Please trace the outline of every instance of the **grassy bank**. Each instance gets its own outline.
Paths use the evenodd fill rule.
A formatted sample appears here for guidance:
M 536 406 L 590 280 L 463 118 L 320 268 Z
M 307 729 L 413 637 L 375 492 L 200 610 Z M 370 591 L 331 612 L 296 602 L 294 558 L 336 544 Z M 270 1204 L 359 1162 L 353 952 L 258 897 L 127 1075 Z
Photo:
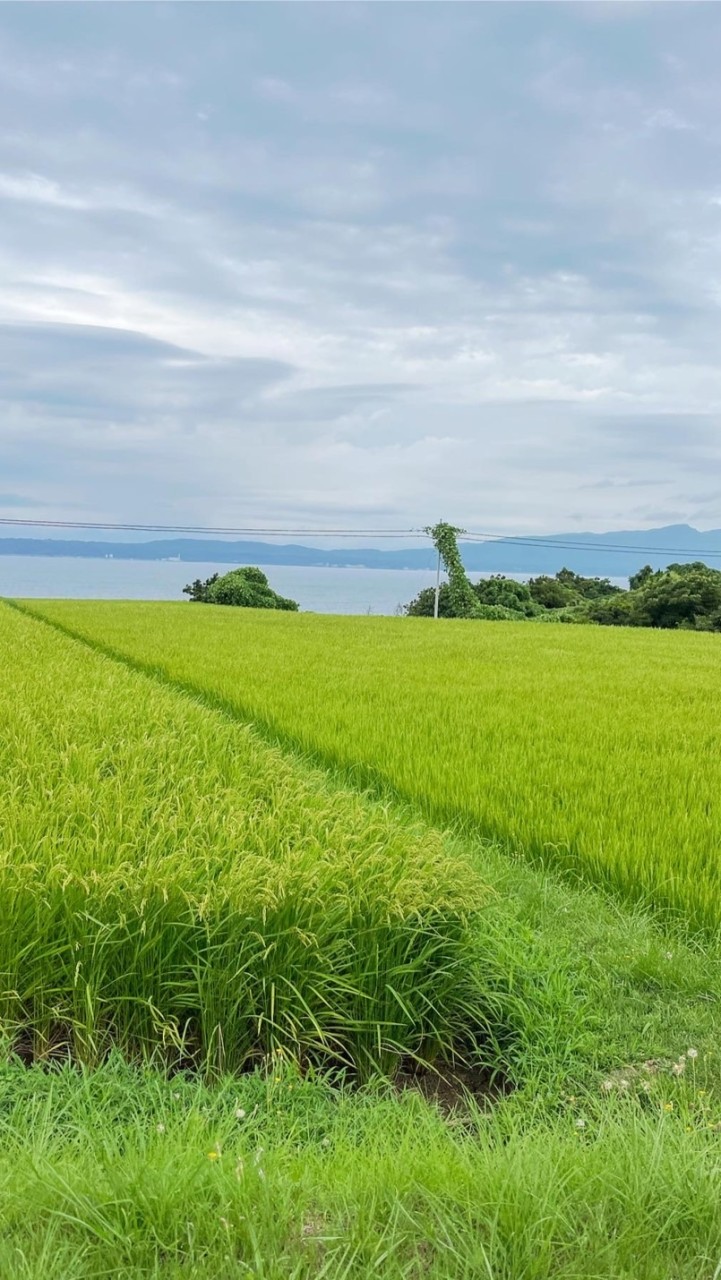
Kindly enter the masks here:
M 477 1111 L 455 1126 L 413 1093 L 397 1099 L 381 1087 L 352 1094 L 284 1072 L 224 1079 L 211 1092 L 196 1080 L 166 1080 L 112 1061 L 92 1073 L 42 1073 L 9 1067 L 0 1070 L 0 1277 L 15 1280 L 85 1280 L 89 1277 L 258 1277 L 267 1280 L 381 1276 L 389 1280 L 477 1280 L 538 1280 L 551 1276 L 629 1280 L 713 1280 L 721 1253 L 718 1134 L 699 1120 L 690 1102 L 672 1112 L 642 1111 L 622 1097 L 570 1108 L 557 1118 L 525 1117 L 510 1103 L 492 1118 Z

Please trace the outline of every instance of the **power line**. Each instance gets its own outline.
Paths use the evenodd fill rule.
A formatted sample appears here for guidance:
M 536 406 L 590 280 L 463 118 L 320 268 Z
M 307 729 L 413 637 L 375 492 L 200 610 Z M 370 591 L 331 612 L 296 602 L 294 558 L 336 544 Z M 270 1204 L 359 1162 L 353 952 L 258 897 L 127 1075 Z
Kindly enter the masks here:
M 482 533 L 469 533 L 461 536 L 458 540 L 481 544 L 500 541 L 514 544 L 575 550 L 608 551 L 657 555 L 677 554 L 685 556 L 698 555 L 721 557 L 721 550 L 715 550 L 699 548 L 653 547 L 634 544 L 615 544 L 603 542 L 574 541 L 560 538 Z
M 0 527 L 11 527 L 126 532 L 168 533 L 184 535 L 287 537 L 394 539 L 399 538 L 427 539 L 429 535 L 422 529 L 382 529 L 316 528 L 302 527 L 288 528 L 268 527 L 200 526 L 31 519 L 11 517 L 0 517 Z M 699 548 L 655 547 L 641 545 L 598 542 L 528 535 L 519 535 L 472 531 L 468 531 L 459 537 L 459 541 L 479 544 L 500 542 L 523 546 L 580 551 L 606 551 L 637 554 L 721 557 L 721 550 Z
M 415 529 L 372 530 L 362 529 L 264 528 L 256 527 L 210 527 L 202 526 L 147 524 L 29 519 L 0 517 L 0 526 L 6 526 L 130 532 L 158 532 L 184 534 L 236 535 L 289 536 L 394 538 L 399 537 L 426 537 L 425 532 Z

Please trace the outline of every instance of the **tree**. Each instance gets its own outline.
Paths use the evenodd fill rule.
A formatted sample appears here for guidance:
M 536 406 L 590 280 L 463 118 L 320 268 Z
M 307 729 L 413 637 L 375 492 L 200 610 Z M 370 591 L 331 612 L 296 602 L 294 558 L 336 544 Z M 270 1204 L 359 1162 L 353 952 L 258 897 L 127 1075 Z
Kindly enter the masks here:
M 654 571 L 648 565 L 630 578 L 630 590 L 612 598 L 590 602 L 587 615 L 589 621 L 607 625 L 627 625 L 668 629 L 688 629 L 710 631 L 721 631 L 721 571 L 710 568 L 701 561 L 688 564 L 671 564 L 666 569 Z
M 619 586 L 612 583 L 608 577 L 584 577 L 564 567 L 556 575 L 556 580 L 583 599 L 597 599 L 610 597 L 621 593 L 623 589 Z
M 526 584 L 497 575 L 470 585 L 479 605 L 474 617 L 489 620 L 519 620 L 540 614 L 542 610 L 532 600 Z M 404 612 L 409 616 L 434 617 L 435 588 L 429 587 L 421 590 L 417 597 L 407 605 Z M 442 582 L 439 593 L 439 617 L 444 618 L 456 617 L 453 607 L 450 585 Z
M 530 579 L 528 585 L 529 591 L 533 600 L 544 608 L 554 610 L 564 608 L 575 602 L 576 597 L 573 591 L 556 577 L 552 577 L 548 575 L 540 575 L 539 577 Z
M 586 620 L 603 625 L 628 626 L 639 625 L 635 602 L 633 593 L 621 591 L 619 595 L 591 601 L 585 615 Z
M 597 577 L 584 577 L 565 567 L 556 573 L 555 578 L 545 574 L 529 580 L 528 586 L 533 600 L 547 609 L 560 609 L 579 604 L 585 600 L 601 599 L 618 595 L 623 589 L 611 583 L 610 579 Z
M 219 576 L 216 572 L 208 579 L 204 582 L 198 578 L 191 584 L 186 585 L 183 589 L 183 594 L 188 594 L 192 602 L 207 602 L 209 589 L 217 580 Z
M 632 591 L 636 590 L 644 585 L 653 575 L 653 570 L 651 566 L 647 564 L 634 575 L 631 575 L 629 579 L 629 586 Z
M 533 600 L 528 584 L 498 574 L 482 580 L 472 586 L 481 606 L 499 606 L 519 618 L 537 616 L 541 611 L 540 606 Z
M 634 597 L 640 625 L 671 629 L 682 627 L 697 629 L 719 629 L 718 620 L 721 610 L 721 572 L 710 568 L 701 561 L 688 564 L 671 564 L 666 569 L 644 576 L 640 586 L 630 593 Z
M 404 611 L 407 616 L 433 617 L 435 605 L 435 587 L 429 587 L 421 590 L 418 595 L 406 606 Z M 449 618 L 455 616 L 452 607 L 450 589 L 448 583 L 441 583 L 439 594 L 439 606 L 438 617 Z
M 290 611 L 297 611 L 299 606 L 295 601 L 282 597 L 270 588 L 266 575 L 257 567 L 250 566 L 232 570 L 222 576 L 215 574 L 204 583 L 199 579 L 182 590 L 189 595 L 192 601 L 240 607 L 276 609 Z

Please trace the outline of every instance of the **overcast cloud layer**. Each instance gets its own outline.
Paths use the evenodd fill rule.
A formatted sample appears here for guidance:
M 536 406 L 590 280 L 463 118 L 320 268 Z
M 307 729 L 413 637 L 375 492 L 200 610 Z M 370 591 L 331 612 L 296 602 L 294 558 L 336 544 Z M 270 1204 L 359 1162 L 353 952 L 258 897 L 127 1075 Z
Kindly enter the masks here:
M 167 523 L 403 527 L 445 517 L 479 530 L 518 532 L 619 528 L 688 521 L 702 527 L 721 526 L 721 6 L 685 4 L 162 4 L 0 5 L 0 515 Z

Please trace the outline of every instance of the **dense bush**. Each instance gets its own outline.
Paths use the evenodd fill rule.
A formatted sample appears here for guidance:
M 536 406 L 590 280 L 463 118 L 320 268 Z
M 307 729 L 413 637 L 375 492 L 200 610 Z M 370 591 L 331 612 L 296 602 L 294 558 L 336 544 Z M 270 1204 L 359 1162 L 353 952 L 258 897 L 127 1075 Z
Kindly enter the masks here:
M 229 571 L 221 577 L 216 573 L 204 582 L 199 579 L 183 588 L 183 592 L 191 597 L 192 601 L 206 603 L 253 608 L 263 608 L 298 611 L 297 602 L 281 596 L 271 589 L 266 575 L 258 567 L 248 566 Z
M 628 594 L 607 579 L 581 577 L 563 568 L 554 578 L 544 575 L 525 583 L 500 575 L 493 575 L 468 586 L 477 602 L 472 615 L 467 612 L 460 614 L 454 611 L 454 598 L 450 584 L 442 583 L 439 594 L 439 617 L 471 616 L 489 620 L 521 620 L 531 618 L 539 620 L 570 621 L 588 621 L 587 610 L 592 604 L 612 606 L 614 602 L 625 598 Z M 435 589 L 431 587 L 423 589 L 405 609 L 407 615 L 433 617 L 434 611 Z
M 654 571 L 648 565 L 630 578 L 630 591 L 612 599 L 596 600 L 588 609 L 588 620 L 606 625 L 624 625 L 673 629 L 687 629 L 709 631 L 721 631 L 721 571 L 710 568 L 700 561 L 687 564 L 671 564 L 666 569 Z

